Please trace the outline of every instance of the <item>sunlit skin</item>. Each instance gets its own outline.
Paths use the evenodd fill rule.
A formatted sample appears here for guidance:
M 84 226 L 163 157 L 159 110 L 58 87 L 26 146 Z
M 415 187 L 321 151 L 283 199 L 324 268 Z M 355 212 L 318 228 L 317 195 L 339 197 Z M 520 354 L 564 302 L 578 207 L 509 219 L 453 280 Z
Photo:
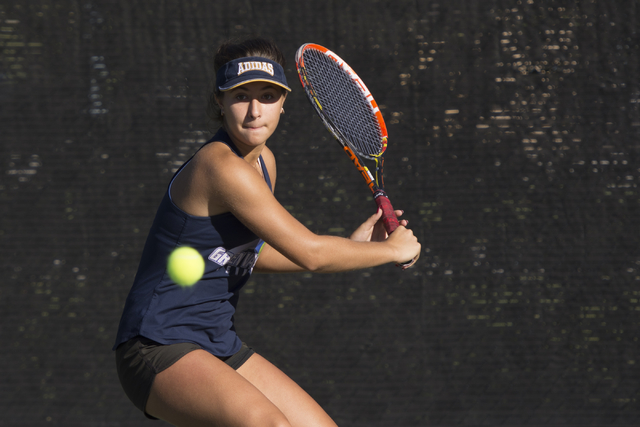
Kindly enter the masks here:
M 280 86 L 266 82 L 251 82 L 222 93 L 217 98 L 218 104 L 223 116 L 223 126 L 242 155 L 241 161 L 245 161 L 261 174 L 261 168 L 257 160 L 262 154 L 270 174 L 273 187 L 276 181 L 275 160 L 271 152 L 266 146 L 266 142 L 277 128 L 286 98 L 286 94 Z M 209 168 L 222 158 L 222 164 L 229 165 L 225 159 L 232 163 L 239 160 L 227 147 L 219 143 L 214 143 L 204 149 L 202 153 L 193 159 L 176 179 L 172 187 L 172 198 L 179 207 L 188 213 L 198 216 L 210 216 L 226 212 L 228 207 L 217 204 L 217 198 L 207 199 L 212 190 L 206 188 L 211 182 Z M 210 161 L 203 160 L 204 154 L 211 154 L 217 152 Z
M 264 82 L 252 82 L 224 92 L 218 100 L 220 108 L 223 113 L 224 126 L 233 141 L 248 162 L 252 164 L 257 160 L 267 140 L 277 128 L 286 98 L 286 94 L 279 86 Z
M 315 234 L 298 221 L 279 203 L 266 183 L 258 160 L 261 156 L 274 188 L 277 177 L 275 156 L 265 144 L 278 125 L 286 97 L 281 87 L 266 82 L 252 82 L 223 93 L 217 99 L 223 115 L 223 125 L 242 157 L 223 142 L 215 141 L 203 146 L 172 182 L 171 193 L 173 202 L 188 214 L 203 217 L 231 213 L 265 242 L 255 266 L 254 272 L 294 272 L 307 271 L 332 273 L 370 267 L 419 257 L 421 247 L 412 231 L 406 228 L 407 221 L 400 219 L 400 226 L 388 237 L 380 220 L 381 210 L 371 216 L 347 238 Z M 315 401 L 293 381 L 259 354 L 254 354 L 236 371 L 205 350 L 194 350 L 157 375 L 152 386 L 146 409 L 148 413 L 177 425 L 273 426 L 290 427 L 336 427 L 335 423 Z M 403 211 L 395 211 L 399 217 Z
M 231 212 L 266 242 L 254 271 L 275 272 L 327 269 L 334 272 L 366 267 L 383 263 L 376 258 L 386 258 L 386 262 L 398 260 L 388 258 L 391 252 L 378 250 L 371 246 L 349 249 L 347 241 L 329 236 L 319 236 L 311 232 L 291 216 L 276 200 L 265 184 L 258 158 L 262 156 L 274 188 L 277 177 L 275 158 L 265 143 L 276 129 L 279 122 L 286 96 L 281 87 L 267 82 L 251 82 L 222 93 L 217 100 L 223 116 L 223 125 L 243 157 L 238 157 L 223 143 L 215 142 L 204 147 L 183 170 L 175 180 L 171 190 L 173 201 L 188 214 L 199 216 L 210 216 Z M 412 259 L 418 254 L 420 245 L 412 234 L 405 229 L 408 221 L 400 220 L 401 229 L 393 233 L 388 240 L 378 213 L 372 216 L 353 233 L 349 240 L 357 242 L 385 242 L 385 246 L 411 253 L 408 257 L 403 255 L 400 259 Z M 337 256 L 342 245 L 346 253 L 342 256 Z M 310 248 L 316 247 L 322 252 L 327 251 L 324 255 Z M 369 258 L 361 255 L 370 250 Z M 350 267 L 343 264 L 356 263 Z

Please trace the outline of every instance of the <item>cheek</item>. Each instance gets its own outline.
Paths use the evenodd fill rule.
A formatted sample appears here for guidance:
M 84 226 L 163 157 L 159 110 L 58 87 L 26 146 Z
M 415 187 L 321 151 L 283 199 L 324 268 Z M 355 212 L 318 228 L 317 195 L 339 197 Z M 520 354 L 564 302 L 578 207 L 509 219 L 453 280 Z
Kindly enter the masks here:
M 280 120 L 282 115 L 281 111 L 283 107 L 281 105 L 276 108 L 274 108 L 271 114 L 271 115 L 272 118 L 277 125 Z
M 238 104 L 233 104 L 228 107 L 226 111 L 228 111 L 228 118 L 231 120 L 235 120 L 235 121 L 239 120 L 242 121 L 246 115 L 247 113 L 247 109 L 243 107 L 241 103 L 236 103 Z
M 263 107 L 262 112 L 263 116 L 267 116 L 270 118 L 278 117 L 282 108 L 281 104 L 278 102 L 275 103 L 271 104 L 263 104 Z

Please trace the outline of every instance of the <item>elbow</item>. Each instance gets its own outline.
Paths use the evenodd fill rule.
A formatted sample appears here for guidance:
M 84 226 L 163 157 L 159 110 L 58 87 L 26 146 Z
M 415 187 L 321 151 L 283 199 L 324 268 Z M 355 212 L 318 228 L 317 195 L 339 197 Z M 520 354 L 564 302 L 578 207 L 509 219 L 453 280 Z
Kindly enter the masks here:
M 322 272 L 326 270 L 328 266 L 323 261 L 322 251 L 320 247 L 314 247 L 313 245 L 309 245 L 303 253 L 299 253 L 297 258 L 294 262 L 300 266 L 303 269 L 309 272 L 314 273 Z
M 346 271 L 342 268 L 339 268 L 339 264 L 327 257 L 323 257 L 319 252 L 312 253 L 311 252 L 310 256 L 304 257 L 297 262 L 298 265 L 305 270 L 311 273 L 331 273 L 339 271 Z
M 324 268 L 323 267 L 325 266 L 323 266 L 314 259 L 312 257 L 311 259 L 299 260 L 298 265 L 306 271 L 313 273 L 322 272 Z

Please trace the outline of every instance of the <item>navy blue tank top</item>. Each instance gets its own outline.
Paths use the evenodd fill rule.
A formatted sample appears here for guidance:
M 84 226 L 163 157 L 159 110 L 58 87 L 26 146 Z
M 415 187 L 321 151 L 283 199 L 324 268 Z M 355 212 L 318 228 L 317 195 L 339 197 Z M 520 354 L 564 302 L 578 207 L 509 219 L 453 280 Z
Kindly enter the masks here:
M 170 191 L 174 180 L 186 163 L 175 173 L 160 205 L 149 233 L 134 282 L 126 301 L 114 348 L 133 337 L 142 336 L 162 344 L 189 342 L 197 344 L 214 355 L 223 357 L 232 355 L 240 349 L 241 341 L 236 334 L 234 326 L 234 316 L 241 288 L 248 280 L 264 243 L 232 214 L 228 213 L 207 217 L 189 215 L 177 207 L 171 200 Z M 194 248 L 205 258 L 205 273 L 200 281 L 189 287 L 182 287 L 173 283 L 166 272 L 167 257 L 178 246 L 189 246 Z M 241 155 L 225 131 L 221 128 L 209 142 L 220 141 L 228 145 L 237 155 Z M 271 189 L 271 181 L 261 156 L 260 162 L 265 180 Z

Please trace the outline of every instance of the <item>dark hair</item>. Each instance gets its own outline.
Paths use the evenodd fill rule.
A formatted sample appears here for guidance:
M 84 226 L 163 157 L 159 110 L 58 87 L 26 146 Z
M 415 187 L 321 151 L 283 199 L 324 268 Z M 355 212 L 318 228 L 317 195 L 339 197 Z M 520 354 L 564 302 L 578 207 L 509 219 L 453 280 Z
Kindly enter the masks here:
M 214 74 L 212 80 L 212 84 L 213 88 L 209 97 L 207 110 L 207 114 L 212 121 L 222 122 L 222 116 L 216 98 L 222 96 L 215 83 L 216 79 L 216 74 L 221 67 L 230 61 L 240 58 L 252 56 L 263 57 L 279 63 L 284 69 L 286 62 L 283 54 L 273 41 L 262 38 L 252 38 L 240 41 L 230 40 L 223 42 L 218 49 L 214 57 Z

